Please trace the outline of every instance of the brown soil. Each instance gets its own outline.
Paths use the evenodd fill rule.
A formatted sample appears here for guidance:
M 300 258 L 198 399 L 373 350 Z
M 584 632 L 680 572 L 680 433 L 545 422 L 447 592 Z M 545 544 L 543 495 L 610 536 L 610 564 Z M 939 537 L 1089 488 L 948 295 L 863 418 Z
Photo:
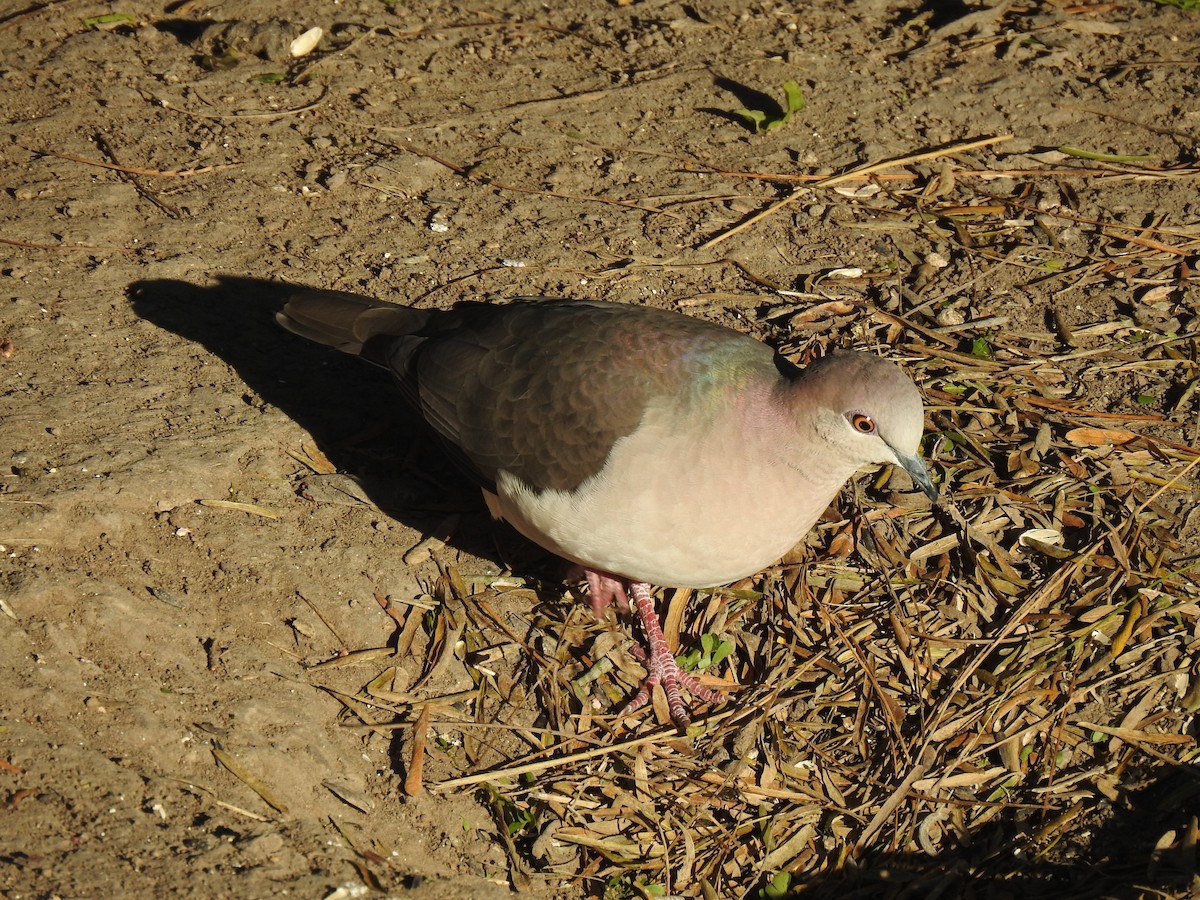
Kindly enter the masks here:
M 707 250 L 701 247 L 792 189 L 730 173 L 827 174 L 964 140 L 1012 134 L 1007 142 L 898 169 L 916 180 L 879 182 L 884 193 L 933 183 L 948 164 L 1015 170 L 1046 164 L 1047 147 L 1136 155 L 1159 167 L 1195 161 L 1200 97 L 1194 89 L 1200 15 L 1147 2 L 1008 4 L 984 12 L 916 2 L 778 3 L 569 0 L 564 3 L 205 2 L 117 4 L 68 0 L 11 12 L 1 23 L 0 362 L 0 710 L 0 886 L 10 897 L 179 896 L 351 896 L 370 870 L 386 891 L 413 897 L 483 897 L 508 893 L 511 866 L 491 807 L 476 793 L 404 796 L 407 743 L 340 725 L 341 704 L 316 683 L 353 693 L 376 669 L 308 670 L 344 651 L 386 646 L 397 628 L 375 597 L 420 598 L 438 575 L 435 559 L 409 566 L 402 557 L 452 511 L 466 512 L 436 561 L 473 576 L 502 571 L 490 526 L 449 475 L 432 480 L 386 377 L 278 331 L 271 314 L 288 282 L 443 307 L 463 298 L 562 295 L 677 307 L 777 341 L 790 337 L 779 312 L 828 270 L 859 267 L 861 302 L 836 340 L 853 343 L 855 316 L 911 287 L 971 320 L 1005 316 L 987 335 L 1078 328 L 1127 318 L 1195 330 L 1198 290 L 1175 278 L 1196 247 L 1147 270 L 1145 242 L 1114 252 L 1096 220 L 1195 236 L 1200 212 L 1195 178 L 1005 178 L 941 184 L 941 198 L 1023 200 L 1031 228 L 1080 275 L 1055 278 L 1035 254 L 1002 264 L 965 246 L 951 225 L 931 232 L 912 217 L 868 215 L 869 201 L 822 187 Z M 1173 440 L 1195 442 L 1195 403 L 1172 409 L 1185 384 L 1153 369 L 1136 369 L 1081 386 L 1070 402 L 1093 409 L 1174 415 Z M 340 470 L 375 477 L 372 504 L 298 488 L 303 447 L 319 447 Z M 799 83 L 807 106 L 778 128 L 756 135 L 728 111 L 780 102 L 785 80 Z M 527 896 L 577 896 L 599 890 L 588 880 L 544 875 L 522 883 Z M 313 55 L 289 60 L 288 42 L 316 24 L 326 32 Z M 274 809 L 215 757 L 226 752 L 287 811 Z M 239 500 L 275 514 L 201 504 L 197 500 Z M 84 21 L 117 11 L 130 19 L 89 29 Z

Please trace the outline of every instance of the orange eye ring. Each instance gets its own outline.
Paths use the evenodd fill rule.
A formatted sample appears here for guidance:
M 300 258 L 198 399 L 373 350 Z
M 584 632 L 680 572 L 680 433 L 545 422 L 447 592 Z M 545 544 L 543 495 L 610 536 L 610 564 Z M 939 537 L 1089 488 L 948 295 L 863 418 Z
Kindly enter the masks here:
M 854 430 L 859 433 L 865 435 L 870 435 L 876 433 L 876 425 L 873 419 L 868 415 L 864 413 L 855 411 L 847 413 L 846 417 Z

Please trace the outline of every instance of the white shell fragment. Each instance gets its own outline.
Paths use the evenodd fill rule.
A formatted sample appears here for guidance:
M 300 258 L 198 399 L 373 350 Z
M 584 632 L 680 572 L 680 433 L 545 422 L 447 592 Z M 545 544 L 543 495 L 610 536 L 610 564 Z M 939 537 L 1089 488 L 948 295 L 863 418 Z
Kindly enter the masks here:
M 1063 559 L 1072 556 L 1072 552 L 1062 546 L 1064 539 L 1062 533 L 1054 529 L 1031 529 L 1024 532 L 1018 537 L 1018 542 L 1021 547 L 1031 549 L 1056 559 Z
M 291 42 L 289 49 L 290 54 L 294 59 L 305 56 L 314 50 L 325 33 L 321 27 L 312 27 Z
M 881 187 L 873 183 L 869 183 L 856 186 L 839 185 L 834 187 L 834 191 L 840 195 L 852 198 L 868 198 L 876 195 L 881 191 Z

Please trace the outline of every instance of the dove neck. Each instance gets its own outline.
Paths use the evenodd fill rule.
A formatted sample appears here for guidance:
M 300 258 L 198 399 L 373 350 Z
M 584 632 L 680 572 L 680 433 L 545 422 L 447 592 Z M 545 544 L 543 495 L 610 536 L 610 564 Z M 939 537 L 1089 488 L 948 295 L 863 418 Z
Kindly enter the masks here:
M 839 427 L 843 421 L 841 413 L 834 408 L 833 397 L 826 379 L 797 377 L 781 381 L 774 393 L 772 405 L 773 427 L 781 459 L 788 467 L 804 473 L 805 479 L 814 485 L 829 485 L 830 497 L 850 477 L 856 472 L 861 462 L 843 448 L 838 441 Z

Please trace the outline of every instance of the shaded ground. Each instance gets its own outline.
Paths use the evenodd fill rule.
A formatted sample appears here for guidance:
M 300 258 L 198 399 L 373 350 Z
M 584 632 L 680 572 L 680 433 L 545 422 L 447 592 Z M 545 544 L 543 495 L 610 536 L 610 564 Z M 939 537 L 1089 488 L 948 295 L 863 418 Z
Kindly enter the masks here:
M 0 884 L 13 898 L 131 894 L 348 896 L 365 884 L 413 897 L 591 894 L 638 878 L 696 897 L 704 880 L 731 897 L 785 869 L 828 874 L 841 847 L 853 845 L 870 892 L 898 857 L 917 891 L 968 892 L 970 865 L 986 867 L 1054 818 L 1020 811 L 957 843 L 876 815 L 906 772 L 870 772 L 870 798 L 827 780 L 809 787 L 846 814 L 846 832 L 827 818 L 810 834 L 775 807 L 794 846 L 713 812 L 695 870 L 671 821 L 641 820 L 669 849 L 603 847 L 567 829 L 548 850 L 569 785 L 538 784 L 538 798 L 492 802 L 472 791 L 405 797 L 411 731 L 365 731 L 327 687 L 353 695 L 385 667 L 387 653 L 331 670 L 308 667 L 344 652 L 409 642 L 389 685 L 409 691 L 445 639 L 445 623 L 400 629 L 435 592 L 440 563 L 484 584 L 510 565 L 521 575 L 562 573 L 486 520 L 404 414 L 384 376 L 280 333 L 271 316 L 286 283 L 442 306 L 460 299 L 547 294 L 662 305 L 721 321 L 792 349 L 856 343 L 906 358 L 925 374 L 933 432 L 1009 440 L 974 480 L 968 439 L 929 447 L 947 484 L 1021 496 L 1040 467 L 1068 486 L 1029 495 L 1079 545 L 1137 523 L 1103 596 L 1079 589 L 1080 608 L 1113 608 L 1112 628 L 1076 609 L 1036 624 L 1068 646 L 1082 623 L 1114 641 L 1129 609 L 1148 604 L 1121 640 L 1153 649 L 1091 675 L 1114 693 L 1089 690 L 1081 720 L 1170 738 L 1130 737 L 1062 796 L 1053 777 L 1017 799 L 1076 813 L 1048 880 L 1019 886 L 1022 894 L 1135 896 L 1143 886 L 1185 892 L 1196 838 L 1190 763 L 1197 597 L 1173 578 L 1198 556 L 1195 502 L 1171 485 L 1197 441 L 1196 355 L 1200 99 L 1194 91 L 1200 15 L 1148 2 L 1001 4 L 993 9 L 878 2 L 796 5 L 729 2 L 405 3 L 102 3 L 68 0 L 0 16 L 0 377 L 0 831 Z M 533 730 L 559 720 L 552 678 L 516 668 L 498 717 L 519 735 L 431 743 L 426 779 L 439 780 L 530 752 Z M 945 585 L 987 582 L 965 542 L 910 562 L 855 545 L 866 562 Z M 981 387 L 1011 376 L 1021 389 L 1111 418 L 1046 417 L 1046 434 Z M 546 629 L 565 643 L 536 647 L 574 674 L 582 665 L 569 644 L 589 628 L 561 595 L 543 591 Z M 797 81 L 807 106 L 778 128 L 756 135 L 731 111 L 747 105 L 778 115 L 785 80 Z M 911 720 L 954 710 L 942 689 L 960 673 L 946 659 L 906 701 Z M 958 788 L 981 800 L 1023 764 L 1000 746 Z M 1120 812 L 1146 808 L 1130 790 L 1182 778 L 1182 795 L 1121 827 Z M 772 644 L 738 642 L 742 682 L 766 681 Z M 455 661 L 420 685 L 437 696 L 473 686 L 472 668 Z M 815 178 L 923 152 L 928 156 L 834 185 Z M 288 43 L 312 25 L 326 30 L 314 54 L 291 60 Z M 701 747 L 688 777 L 731 771 L 724 756 Z M 1048 563 L 1007 596 L 1015 610 L 1057 570 Z M 500 835 L 536 799 L 539 819 L 509 848 Z M 409 565 L 403 556 L 431 532 L 453 540 Z M 963 638 L 999 635 L 1006 615 L 969 607 L 987 625 Z M 1010 549 L 1025 525 L 1009 511 L 993 533 Z M 942 535 L 945 522 L 928 518 L 905 553 Z M 1140 430 L 1159 442 L 1080 432 L 1083 427 Z M 1027 705 L 1074 695 L 1065 675 Z M 364 497 L 343 481 L 318 478 L 332 468 L 365 479 Z M 991 515 L 968 490 L 959 492 L 973 524 Z M 512 616 L 532 616 L 528 593 L 504 596 Z M 1055 151 L 1063 147 L 1139 158 L 1095 160 Z M 858 734 L 873 713 L 849 711 L 845 730 Z M 648 762 L 693 752 L 677 741 Z M 948 796 L 933 784 L 910 808 Z M 816 635 L 834 619 L 803 612 Z M 1116 444 L 1142 456 L 1102 456 Z

